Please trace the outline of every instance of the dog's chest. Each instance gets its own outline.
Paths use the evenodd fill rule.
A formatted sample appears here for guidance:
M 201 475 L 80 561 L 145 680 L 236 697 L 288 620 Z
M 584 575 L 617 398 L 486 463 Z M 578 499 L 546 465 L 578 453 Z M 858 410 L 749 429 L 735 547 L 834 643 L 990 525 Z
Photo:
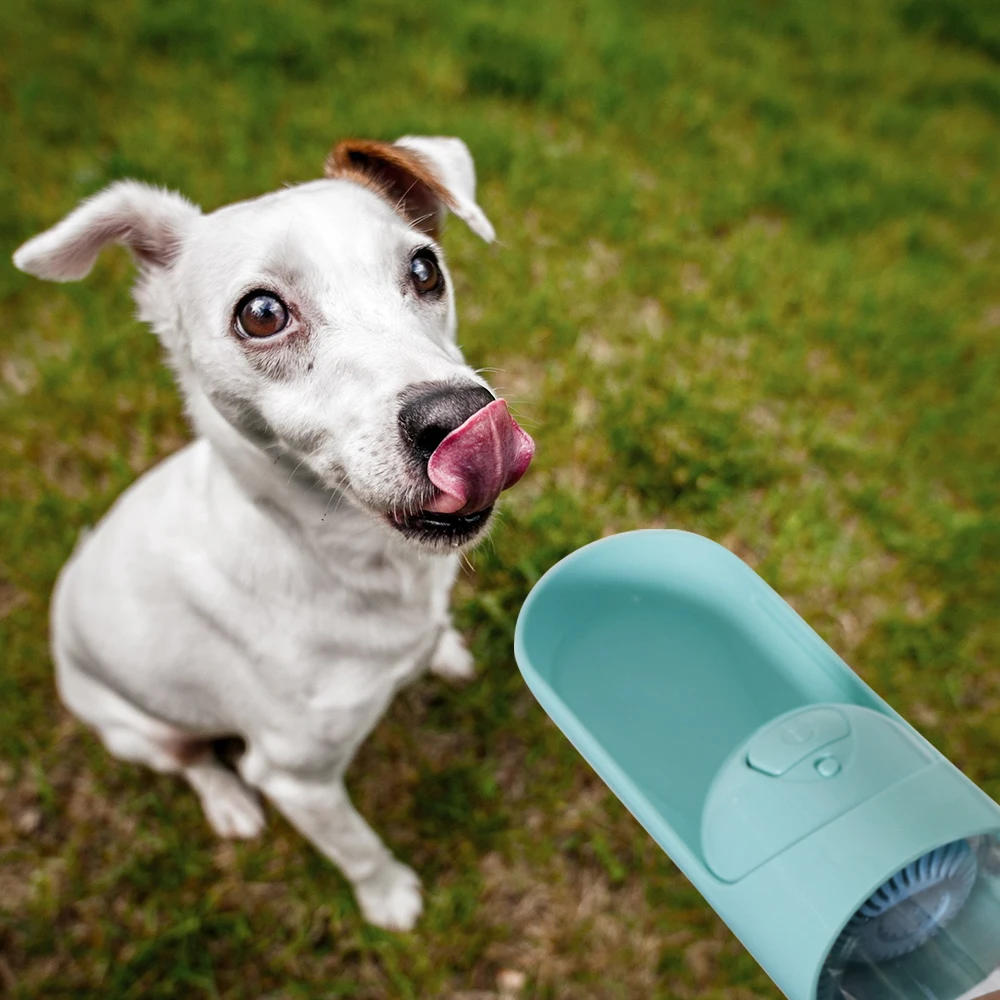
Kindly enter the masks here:
M 362 565 L 333 565 L 306 590 L 287 595 L 247 614 L 247 624 L 256 632 L 254 660 L 260 665 L 253 680 L 258 705 L 268 705 L 270 728 L 295 734 L 295 747 L 302 752 L 321 752 L 323 747 L 357 745 L 387 708 L 395 691 L 424 667 L 445 624 L 452 570 L 435 559 L 402 566 L 375 558 Z

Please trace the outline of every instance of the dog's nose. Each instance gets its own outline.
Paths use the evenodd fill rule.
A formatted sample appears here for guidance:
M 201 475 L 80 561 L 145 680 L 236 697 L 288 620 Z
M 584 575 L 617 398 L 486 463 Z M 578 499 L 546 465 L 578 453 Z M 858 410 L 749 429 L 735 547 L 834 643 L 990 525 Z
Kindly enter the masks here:
M 411 451 L 424 462 L 428 461 L 440 443 L 454 430 L 459 427 L 480 410 L 496 399 L 488 389 L 478 385 L 458 386 L 446 383 L 425 383 L 411 388 L 404 394 L 405 401 L 399 413 L 399 425 L 404 441 Z

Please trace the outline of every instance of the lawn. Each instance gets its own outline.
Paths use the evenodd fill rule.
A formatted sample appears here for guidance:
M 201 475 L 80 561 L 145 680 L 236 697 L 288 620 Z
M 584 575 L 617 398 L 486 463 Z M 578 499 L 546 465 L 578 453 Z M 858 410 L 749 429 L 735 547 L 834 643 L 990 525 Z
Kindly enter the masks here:
M 4 255 L 111 180 L 129 175 L 177 188 L 207 208 L 318 176 L 327 149 L 339 136 L 462 135 L 477 158 L 481 200 L 501 239 L 486 247 L 455 222 L 447 233 L 467 358 L 488 368 L 539 445 L 535 466 L 509 498 L 491 541 L 475 552 L 457 593 L 458 618 L 480 662 L 480 679 L 459 690 L 427 678 L 402 695 L 361 752 L 349 780 L 358 807 L 428 885 L 426 916 L 412 935 L 384 933 L 363 925 L 344 881 L 275 812 L 258 843 L 216 842 L 183 784 L 115 761 L 57 705 L 46 644 L 47 594 L 76 537 L 135 477 L 184 442 L 189 432 L 154 338 L 133 319 L 128 256 L 113 250 L 83 284 L 48 286 L 0 265 L 6 327 L 0 348 L 0 994 L 15 998 L 423 998 L 533 1000 L 777 997 L 769 980 L 544 716 L 517 674 L 511 650 L 515 615 L 530 586 L 558 557 L 603 534 L 641 526 L 677 526 L 715 537 L 752 564 L 863 677 L 988 792 L 1000 797 L 1000 15 L 993 0 L 730 0 L 540 3 L 258 0 L 7 0 L 0 8 L 0 242 Z

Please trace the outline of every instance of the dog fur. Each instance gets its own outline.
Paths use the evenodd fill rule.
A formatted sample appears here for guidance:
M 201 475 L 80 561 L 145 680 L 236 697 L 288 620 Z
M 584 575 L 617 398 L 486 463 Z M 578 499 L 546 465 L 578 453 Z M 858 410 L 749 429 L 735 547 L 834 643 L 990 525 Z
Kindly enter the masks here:
M 53 595 L 51 636 L 59 695 L 72 712 L 96 730 L 112 755 L 186 777 L 213 827 L 223 837 L 254 837 L 264 826 L 261 792 L 350 879 L 365 918 L 387 928 L 412 928 L 422 906 L 417 874 L 395 859 L 351 804 L 344 788 L 343 771 L 400 688 L 426 667 L 450 679 L 471 676 L 473 661 L 449 619 L 449 595 L 458 567 L 458 548 L 474 541 L 484 524 L 467 536 L 406 534 L 401 526 L 435 491 L 399 434 L 400 402 L 415 385 L 487 386 L 455 346 L 456 318 L 451 286 L 436 237 L 445 210 L 460 216 L 487 241 L 494 231 L 476 203 L 473 163 L 463 142 L 443 137 L 407 137 L 391 145 L 365 141 L 341 143 L 328 160 L 328 177 L 206 213 L 176 194 L 131 181 L 116 182 L 16 251 L 16 266 L 43 279 L 83 279 L 106 243 L 125 244 L 140 267 L 135 293 L 140 315 L 161 338 L 196 432 L 196 440 L 140 478 L 83 540 L 63 569 Z M 287 304 L 289 326 L 278 338 L 240 337 L 233 327 L 234 305 L 255 288 L 272 291 Z M 431 247 L 444 279 L 441 295 L 421 298 L 407 282 L 406 263 L 419 247 Z M 216 759 L 210 741 L 232 734 L 247 744 L 234 772 Z

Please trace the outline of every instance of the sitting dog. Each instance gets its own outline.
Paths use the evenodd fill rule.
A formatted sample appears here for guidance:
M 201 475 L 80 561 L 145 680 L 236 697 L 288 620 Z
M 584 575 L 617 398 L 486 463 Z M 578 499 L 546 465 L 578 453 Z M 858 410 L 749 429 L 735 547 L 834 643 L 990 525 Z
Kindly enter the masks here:
M 473 663 L 448 614 L 461 549 L 483 535 L 498 495 L 524 475 L 535 445 L 459 352 L 452 289 L 437 237 L 447 211 L 489 242 L 495 231 L 475 201 L 475 171 L 466 145 L 451 137 L 405 137 L 392 144 L 363 140 L 340 142 L 327 159 L 325 178 L 205 213 L 177 194 L 132 181 L 114 183 L 15 252 L 16 267 L 44 279 L 64 281 L 86 277 L 103 245 L 114 242 L 129 247 L 140 269 L 134 293 L 141 316 L 161 338 L 197 434 L 193 442 L 137 480 L 79 545 L 59 576 L 52 601 L 52 646 L 60 698 L 118 757 L 184 776 L 198 795 L 210 824 L 223 837 L 253 837 L 264 824 L 259 791 L 350 879 L 366 920 L 394 930 L 412 928 L 422 908 L 419 878 L 391 854 L 348 800 L 342 777 L 354 753 L 400 688 L 427 666 L 442 677 L 467 678 Z M 246 742 L 235 772 L 214 754 L 211 741 L 231 734 Z

